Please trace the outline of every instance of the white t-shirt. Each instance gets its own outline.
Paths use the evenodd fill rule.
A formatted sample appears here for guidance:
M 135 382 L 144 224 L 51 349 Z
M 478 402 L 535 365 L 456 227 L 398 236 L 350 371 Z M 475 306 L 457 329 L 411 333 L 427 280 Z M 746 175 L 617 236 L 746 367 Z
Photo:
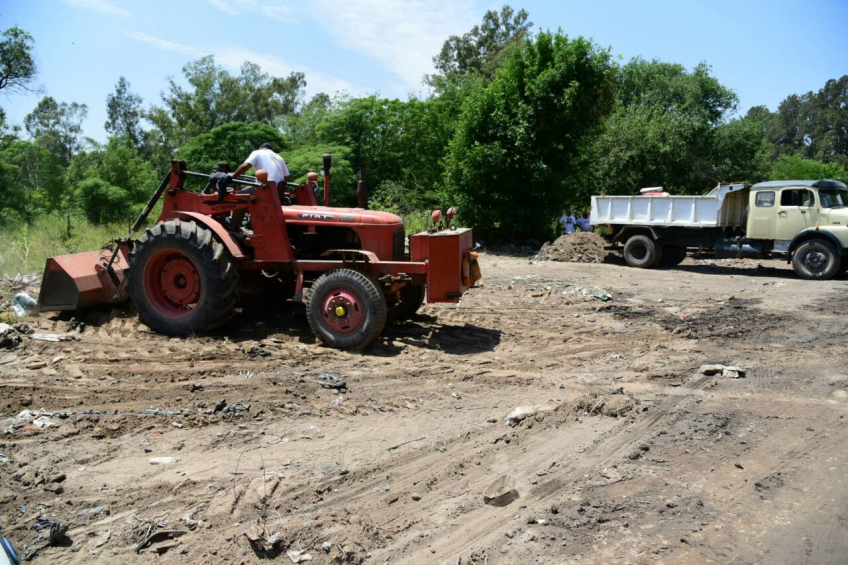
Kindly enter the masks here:
M 559 221 L 563 226 L 565 233 L 569 234 L 573 232 L 576 221 L 574 215 L 570 216 L 562 216 Z
M 580 217 L 576 219 L 576 224 L 580 227 L 581 231 L 586 232 L 591 231 L 592 227 L 589 218 Z
M 270 149 L 257 149 L 251 153 L 245 161 L 251 164 L 255 170 L 263 169 L 268 172 L 268 180 L 278 183 L 282 182 L 286 176 L 289 176 L 289 171 L 283 158 Z

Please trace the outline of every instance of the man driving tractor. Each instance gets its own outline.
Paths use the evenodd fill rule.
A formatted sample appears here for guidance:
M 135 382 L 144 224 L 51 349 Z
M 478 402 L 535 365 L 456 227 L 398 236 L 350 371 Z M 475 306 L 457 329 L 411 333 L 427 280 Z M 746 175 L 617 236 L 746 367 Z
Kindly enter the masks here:
M 286 182 L 290 179 L 290 173 L 284 159 L 274 151 L 270 143 L 263 143 L 259 149 L 253 151 L 239 167 L 233 172 L 228 175 L 231 177 L 237 177 L 243 174 L 251 168 L 258 170 L 262 169 L 268 172 L 268 180 L 276 182 L 278 184 Z M 246 213 L 246 210 L 237 210 L 232 213 L 231 224 L 232 228 L 237 230 L 240 229 Z M 256 187 L 248 187 L 238 192 L 238 194 L 252 194 Z

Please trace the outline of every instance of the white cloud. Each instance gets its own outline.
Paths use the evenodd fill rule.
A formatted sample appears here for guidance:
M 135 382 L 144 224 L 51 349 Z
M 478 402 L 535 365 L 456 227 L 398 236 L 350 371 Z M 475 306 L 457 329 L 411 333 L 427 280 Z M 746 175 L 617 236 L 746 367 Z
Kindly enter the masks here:
M 312 11 L 321 15 L 316 20 L 326 28 L 329 36 L 343 47 L 351 49 L 381 62 L 385 68 L 399 76 L 408 88 L 417 90 L 422 88 L 423 75 L 433 72 L 432 57 L 439 52 L 445 40 L 451 35 L 462 35 L 481 20 L 482 14 L 474 8 L 472 0 L 456 0 L 448 3 L 443 0 L 347 0 L 340 2 L 333 0 L 316 0 Z
M 79 8 L 91 10 L 114 15 L 125 16 L 131 16 L 130 12 L 116 5 L 109 0 L 62 0 L 67 4 Z
M 333 77 L 327 76 L 303 66 L 293 67 L 275 55 L 260 53 L 236 47 L 224 47 L 216 45 L 191 45 L 178 43 L 160 38 L 141 32 L 125 32 L 129 37 L 165 50 L 182 53 L 198 58 L 207 55 L 213 55 L 218 63 L 227 69 L 234 70 L 239 70 L 245 61 L 259 65 L 263 71 L 278 77 L 283 77 L 293 72 L 302 72 L 306 75 L 307 84 L 306 93 L 312 95 L 321 92 L 332 94 L 339 92 L 360 93 L 360 89 L 354 88 L 349 82 Z
M 294 9 L 286 3 L 278 0 L 209 0 L 209 3 L 221 11 L 229 15 L 234 16 L 240 15 L 244 13 L 256 15 L 260 14 L 276 21 L 290 23 L 298 23 L 298 21 L 294 16 Z

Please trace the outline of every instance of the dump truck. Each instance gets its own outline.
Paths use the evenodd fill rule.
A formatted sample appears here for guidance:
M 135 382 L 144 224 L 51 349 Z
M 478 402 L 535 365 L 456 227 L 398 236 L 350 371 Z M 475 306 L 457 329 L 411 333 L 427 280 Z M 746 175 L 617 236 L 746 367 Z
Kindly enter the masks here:
M 591 224 L 600 226 L 607 225 L 611 228 L 612 249 L 621 251 L 629 266 L 643 268 L 678 265 L 692 247 L 713 250 L 718 258 L 785 258 L 801 278 L 815 280 L 827 280 L 848 269 L 848 190 L 842 181 L 823 180 L 796 180 L 764 182 L 752 185 L 737 183 L 720 184 L 704 196 L 671 196 L 659 189 L 651 189 L 637 196 L 592 196 Z
M 176 159 L 125 238 L 116 239 L 113 246 L 99 250 L 51 258 L 46 261 L 39 298 L 41 311 L 75 310 L 98 305 L 133 301 L 141 321 L 156 332 L 178 336 L 209 331 L 222 325 L 235 313 L 246 280 L 263 275 L 282 281 L 292 292 L 271 299 L 305 304 L 307 318 L 313 332 L 325 345 L 342 349 L 362 349 L 374 341 L 388 322 L 409 319 L 425 301 L 455 303 L 481 277 L 472 230 L 455 225 L 456 208 L 433 212 L 434 227 L 406 238 L 403 220 L 394 214 L 360 208 L 330 207 L 330 173 L 332 161 L 330 154 L 323 156 L 323 204 L 318 202 L 321 186 L 316 172 L 308 173 L 306 183 L 277 183 L 268 180 L 267 171 L 231 178 L 189 171 L 185 162 Z M 159 219 L 133 240 L 160 198 L 163 203 Z M 193 177 L 207 182 L 203 190 L 190 190 L 185 181 Z M 234 212 L 245 219 L 242 225 L 233 225 Z M 254 189 L 249 194 L 233 187 Z

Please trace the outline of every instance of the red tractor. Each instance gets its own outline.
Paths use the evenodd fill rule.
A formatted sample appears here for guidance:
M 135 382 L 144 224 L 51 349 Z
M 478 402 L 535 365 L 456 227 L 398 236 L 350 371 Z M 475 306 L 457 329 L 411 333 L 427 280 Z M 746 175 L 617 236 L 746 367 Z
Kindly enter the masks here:
M 325 345 L 342 349 L 362 349 L 374 341 L 389 320 L 402 320 L 413 315 L 426 298 L 428 302 L 455 302 L 481 277 L 471 229 L 451 226 L 455 210 L 449 210 L 444 224 L 439 213 L 433 213 L 438 227 L 409 237 L 409 253 L 402 219 L 392 214 L 359 208 L 329 208 L 331 155 L 324 155 L 323 207 L 317 203 L 318 175 L 310 172 L 307 183 L 276 186 L 261 169 L 254 177 L 235 177 L 233 183 L 254 188 L 252 194 L 240 194 L 230 189 L 213 194 L 185 189 L 187 177 L 210 179 L 210 175 L 187 171 L 185 161 L 172 160 L 172 167 L 125 239 L 118 239 L 114 248 L 47 259 L 39 298 L 40 310 L 69 310 L 132 299 L 142 321 L 153 330 L 168 335 L 184 335 L 212 330 L 233 316 L 244 281 L 259 273 L 275 273 L 295 288 L 290 300 L 305 303 L 310 328 Z M 136 240 L 132 239 L 161 197 L 164 197 L 162 215 Z M 233 212 L 248 216 L 248 229 L 230 225 Z

